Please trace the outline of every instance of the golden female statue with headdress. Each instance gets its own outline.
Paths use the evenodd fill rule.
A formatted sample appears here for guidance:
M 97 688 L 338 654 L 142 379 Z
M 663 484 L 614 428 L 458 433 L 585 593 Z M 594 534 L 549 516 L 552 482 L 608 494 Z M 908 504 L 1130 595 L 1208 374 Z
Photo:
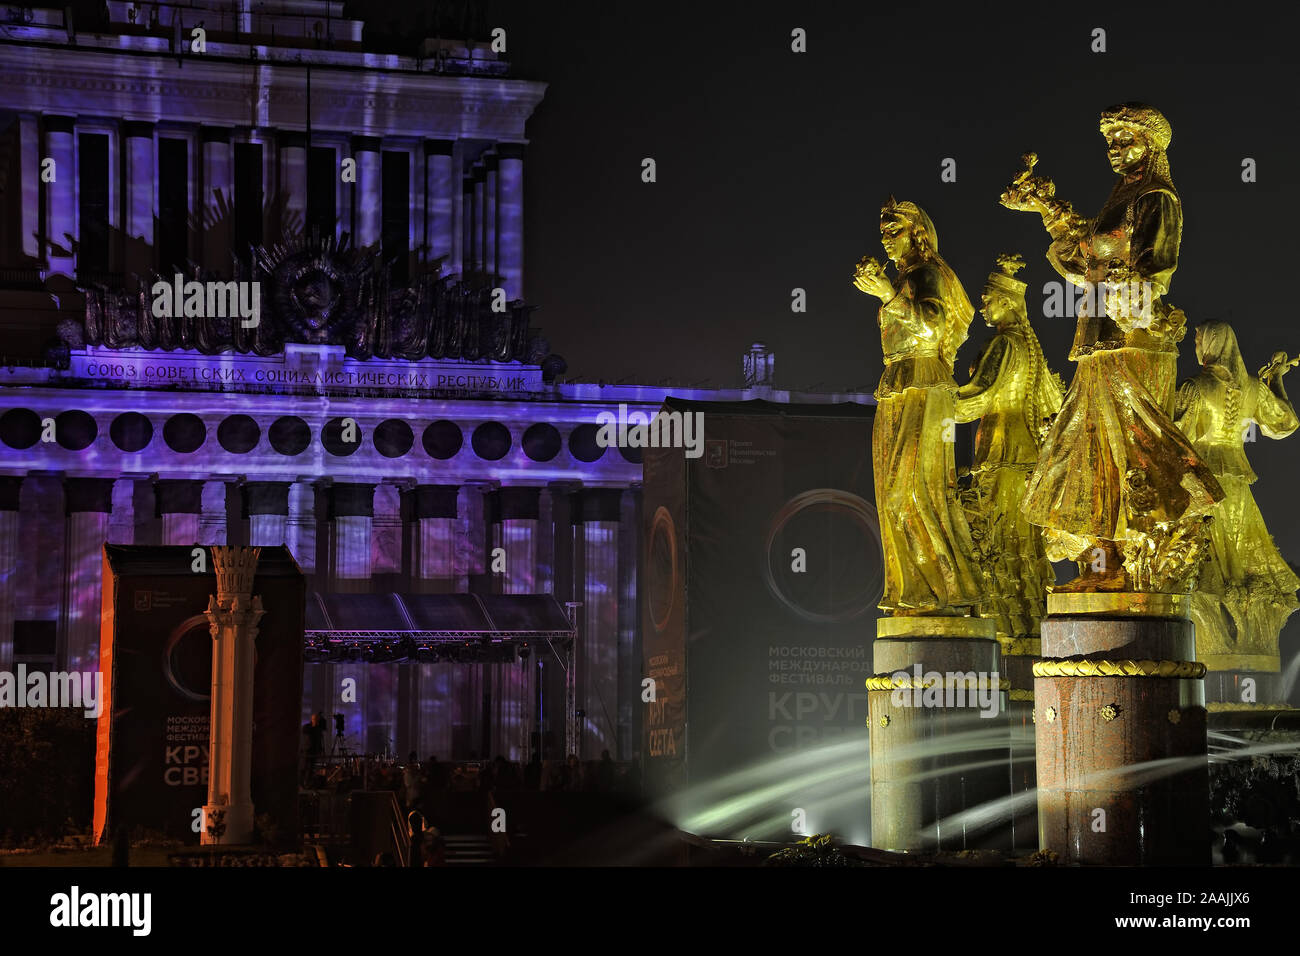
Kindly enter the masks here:
M 969 382 L 956 390 L 955 417 L 960 423 L 979 419 L 970 487 L 963 493 L 988 594 L 979 614 L 996 619 L 998 637 L 1012 639 L 1036 636 L 1044 613 L 1047 588 L 1055 582 L 1055 573 L 1045 551 L 1040 530 L 1026 519 L 1021 510 L 1027 483 L 1037 461 L 1043 438 L 1060 409 L 1064 389 L 1059 377 L 1048 368 L 1029 319 L 1025 298 L 1026 284 L 1014 276 L 1025 264 L 1020 256 L 1000 255 L 983 291 L 981 315 L 996 333 L 976 359 Z
M 1184 592 L 1192 585 L 1207 547 L 1202 519 L 1224 495 L 1213 475 L 1172 422 L 1178 344 L 1185 332 L 1185 315 L 1162 300 L 1176 268 L 1182 228 L 1182 204 L 1171 180 L 1166 153 L 1172 129 L 1159 110 L 1139 104 L 1126 104 L 1103 111 L 1100 126 L 1117 181 L 1096 219 L 1084 219 L 1055 197 L 1055 184 L 1032 175 L 1036 156 L 1026 155 L 1026 168 L 1000 198 L 1006 208 L 1039 212 L 1050 236 L 1049 261 L 1065 280 L 1092 293 L 1082 302 L 1071 354 L 1077 370 L 1029 483 L 1024 508 L 1028 520 L 1043 528 L 1050 559 L 1078 561 L 1080 577 L 1054 590 Z
M 1192 614 L 1196 624 L 1197 658 L 1213 670 L 1280 671 L 1279 634 L 1287 618 L 1300 606 L 1295 597 L 1300 581 L 1275 546 L 1249 488 L 1257 479 L 1245 455 L 1244 441 L 1253 441 L 1256 430 L 1273 439 L 1286 438 L 1300 426 L 1300 420 L 1284 389 L 1283 374 L 1300 362 L 1278 351 L 1256 377 L 1247 372 L 1231 325 L 1211 321 L 1196 328 L 1196 354 L 1203 371 L 1179 387 L 1175 401 L 1179 427 L 1214 472 L 1227 496 L 1217 507 L 1211 530 L 1211 552 L 1193 597 Z
M 963 615 L 983 600 L 980 572 L 975 562 L 968 523 L 956 499 L 955 436 L 953 363 L 958 348 L 964 340 L 974 311 L 957 277 L 938 253 L 937 234 L 929 216 L 913 202 L 897 202 L 891 197 L 881 212 L 882 245 L 898 271 L 892 280 L 875 259 L 863 257 L 854 272 L 855 287 L 882 300 L 878 316 L 884 355 L 884 371 L 875 395 L 878 403 L 873 428 L 873 454 L 876 500 L 880 519 L 886 583 L 880 607 L 893 615 Z

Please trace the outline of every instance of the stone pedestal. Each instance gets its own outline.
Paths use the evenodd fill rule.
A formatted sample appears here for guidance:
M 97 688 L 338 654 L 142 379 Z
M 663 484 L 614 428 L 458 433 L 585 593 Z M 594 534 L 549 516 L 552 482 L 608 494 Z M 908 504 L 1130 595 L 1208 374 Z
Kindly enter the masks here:
M 204 809 L 202 844 L 247 844 L 253 841 L 254 811 L 251 793 L 251 757 L 252 747 L 255 641 L 263 611 L 260 598 L 251 594 L 260 548 L 212 547 L 211 552 L 217 578 L 217 594 L 211 597 L 206 613 L 213 639 L 209 760 L 209 793 Z
M 1000 652 L 993 620 L 951 617 L 892 617 L 880 619 L 873 649 L 873 677 L 867 680 L 871 768 L 872 845 L 881 849 L 927 851 L 1001 847 L 1010 845 L 1003 812 L 981 817 L 966 812 L 1004 798 L 1009 793 L 1008 737 L 1003 694 L 991 686 L 998 678 Z
M 1009 808 L 1011 848 L 1014 853 L 1031 853 L 1039 848 L 1038 835 L 1035 760 L 1035 733 L 1033 719 L 1033 663 L 1041 655 L 1041 643 L 1038 637 L 1009 638 L 999 635 L 998 640 L 1001 650 L 1001 677 L 1005 695 L 1010 738 L 1011 795 L 1023 794 L 1025 798 L 1013 802 Z
M 1210 860 L 1204 664 L 1194 662 L 1194 631 L 1185 594 L 1049 594 L 1048 617 L 1042 621 L 1042 660 L 1033 666 L 1040 844 L 1066 863 L 1113 865 L 1206 865 Z

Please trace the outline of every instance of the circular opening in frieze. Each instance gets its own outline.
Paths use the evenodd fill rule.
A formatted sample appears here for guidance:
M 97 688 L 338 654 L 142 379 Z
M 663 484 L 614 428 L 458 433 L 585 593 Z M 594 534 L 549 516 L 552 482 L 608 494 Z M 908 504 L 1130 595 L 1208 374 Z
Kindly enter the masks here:
M 281 455 L 294 456 L 301 454 L 311 442 L 311 429 L 304 420 L 296 416 L 283 416 L 272 423 L 268 431 L 268 439 L 273 449 Z
M 55 437 L 58 444 L 68 450 L 79 451 L 88 447 L 97 438 L 98 428 L 93 416 L 81 410 L 69 410 L 55 417 Z
M 233 454 L 244 454 L 256 447 L 260 438 L 260 428 L 254 419 L 243 414 L 229 416 L 221 422 L 218 428 L 218 441 L 222 448 Z
M 353 454 L 360 448 L 363 438 L 363 432 L 359 424 L 353 417 L 338 417 L 330 420 L 322 427 L 320 439 L 322 445 L 332 456 L 345 457 Z
M 206 439 L 206 426 L 198 416 L 188 413 L 181 413 L 170 417 L 164 425 L 163 434 L 164 440 L 168 447 L 177 453 L 192 453 L 202 446 Z
M 25 408 L 13 408 L 0 415 L 0 440 L 9 447 L 16 449 L 30 448 L 39 441 L 41 430 L 41 419 L 35 412 Z
M 472 446 L 475 453 L 479 458 L 490 461 L 502 460 L 509 451 L 511 446 L 511 436 L 509 430 L 499 422 L 485 422 L 476 428 L 472 437 Z
M 432 422 L 424 431 L 422 438 L 423 447 L 432 458 L 446 460 L 457 454 L 463 445 L 463 432 L 456 423 L 446 420 Z
M 524 432 L 521 443 L 525 454 L 531 460 L 538 462 L 548 462 L 554 459 L 562 448 L 563 442 L 559 430 L 549 423 L 538 423 L 531 426 Z
M 151 420 L 145 415 L 135 412 L 125 412 L 115 417 L 110 425 L 110 438 L 115 447 L 124 452 L 131 453 L 139 452 L 149 445 L 152 439 L 154 430 Z
M 386 458 L 398 458 L 408 453 L 413 445 L 414 437 L 412 429 L 406 421 L 398 419 L 391 419 L 381 422 L 375 429 L 373 440 L 376 449 Z
M 569 438 L 569 449 L 574 458 L 580 461 L 589 463 L 599 460 L 604 454 L 606 449 L 597 443 L 598 427 L 591 423 L 578 426 L 572 431 Z

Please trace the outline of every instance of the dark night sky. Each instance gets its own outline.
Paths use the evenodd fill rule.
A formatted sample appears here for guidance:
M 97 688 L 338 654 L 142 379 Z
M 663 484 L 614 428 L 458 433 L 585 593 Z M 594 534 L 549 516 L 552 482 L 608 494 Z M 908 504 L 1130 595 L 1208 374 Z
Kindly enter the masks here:
M 1217 17 L 1212 23 L 1172 8 L 1114 8 L 1102 16 L 1041 14 L 1028 5 L 946 19 L 932 9 L 893 15 L 867 4 L 541 3 L 494 4 L 487 19 L 505 26 L 517 73 L 551 84 L 528 129 L 526 259 L 528 298 L 542 306 L 535 320 L 583 378 L 738 382 L 742 350 L 757 338 L 775 349 L 779 385 L 874 385 L 882 367 L 874 303 L 848 281 L 853 265 L 864 253 L 883 257 L 878 238 L 878 206 L 889 193 L 921 203 L 936 222 L 942 251 L 975 301 L 998 252 L 1021 252 L 1028 262 L 1031 316 L 1041 312 L 1043 283 L 1058 278 L 1044 259 L 1047 238 L 1036 215 L 1003 210 L 996 199 L 1030 148 L 1040 155 L 1039 168 L 1084 215 L 1094 215 L 1114 183 L 1096 121 L 1103 107 L 1125 100 L 1147 101 L 1165 112 L 1175 131 L 1168 156 L 1186 213 L 1180 263 L 1167 300 L 1186 309 L 1190 325 L 1218 318 L 1234 322 L 1249 370 L 1256 371 L 1275 349 L 1300 352 L 1286 281 L 1292 273 L 1297 241 L 1287 212 L 1300 213 L 1300 183 L 1293 171 L 1300 148 L 1291 95 L 1299 78 L 1284 28 L 1250 17 Z M 1281 443 L 1262 439 L 1248 451 L 1260 476 L 1256 495 L 1287 557 L 1300 562 L 1300 523 L 1291 519 L 1292 473 L 1300 454 L 1300 436 Z M 1035 320 L 1049 362 L 1069 382 L 1074 367 L 1066 360 L 1074 319 Z M 987 333 L 977 316 L 957 366 L 960 380 Z M 658 163 L 658 183 L 640 182 L 640 160 L 649 155 Z M 790 30 L 807 29 L 809 53 L 790 53 Z M 1090 53 L 1092 27 L 1106 28 L 1108 53 Z M 807 289 L 808 314 L 789 311 L 793 287 Z M 1183 345 L 1182 376 L 1196 371 L 1190 332 Z M 957 159 L 957 182 L 939 181 L 944 157 Z M 1241 182 L 1242 158 L 1257 160 L 1258 182 Z
M 1168 157 L 1186 215 L 1179 267 L 1167 300 L 1185 309 L 1190 325 L 1220 318 L 1234 322 L 1248 369 L 1256 371 L 1275 349 L 1300 352 L 1287 282 L 1295 267 L 1296 231 L 1287 216 L 1300 213 L 1300 182 L 1294 172 L 1300 144 L 1292 98 L 1299 78 L 1286 28 L 1257 16 L 1196 16 L 1191 5 L 1110 5 L 1091 15 L 1079 4 L 1044 13 L 1038 5 L 975 6 L 954 17 L 929 4 L 896 14 L 866 3 L 534 3 L 491 4 L 486 20 L 506 28 L 515 74 L 547 81 L 550 89 L 530 124 L 526 187 L 526 283 L 538 323 L 581 378 L 737 384 L 742 350 L 759 338 L 775 348 L 778 385 L 873 388 L 882 367 L 874 301 L 853 289 L 848 276 L 862 254 L 883 256 L 878 237 L 878 208 L 888 193 L 920 203 L 936 222 L 941 250 L 975 301 L 998 252 L 1021 252 L 1029 263 L 1030 309 L 1050 363 L 1069 382 L 1074 367 L 1066 360 L 1074 319 L 1040 320 L 1043 282 L 1058 279 L 1044 258 L 1047 238 L 1036 215 L 1004 210 L 996 200 L 1030 148 L 1040 155 L 1039 169 L 1082 214 L 1094 215 L 1114 183 L 1097 126 L 1099 111 L 1117 101 L 1145 101 L 1162 109 L 1175 130 Z M 1255 495 L 1286 558 L 1300 563 L 1300 520 L 1291 501 L 1300 437 L 1276 443 L 1262 438 L 1248 451 L 1260 478 Z M 959 381 L 988 333 L 977 316 L 958 364 Z M 1196 372 L 1190 331 L 1179 366 L 1183 378 Z M 790 313 L 792 288 L 807 289 L 808 313 Z M 807 30 L 808 53 L 789 51 L 793 27 Z M 640 182 L 642 158 L 657 160 L 658 183 Z M 1106 29 L 1108 53 L 1090 52 L 1092 28 Z M 957 159 L 957 182 L 939 181 L 943 158 Z M 1257 160 L 1258 182 L 1240 180 L 1244 157 Z M 1294 648 L 1300 627 L 1293 618 L 1282 646 Z

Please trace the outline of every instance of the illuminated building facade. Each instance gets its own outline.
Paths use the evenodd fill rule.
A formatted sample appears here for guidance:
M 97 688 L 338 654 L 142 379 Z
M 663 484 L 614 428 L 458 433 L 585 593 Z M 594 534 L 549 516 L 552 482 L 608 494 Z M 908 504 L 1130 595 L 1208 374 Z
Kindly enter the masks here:
M 507 64 L 481 46 L 426 39 L 420 59 L 365 52 L 360 21 L 344 19 L 340 2 L 150 4 L 109 0 L 106 23 L 87 33 L 57 10 L 19 9 L 1 42 L 0 267 L 4 284 L 0 381 L 0 668 L 18 662 L 70 670 L 95 668 L 99 648 L 102 544 L 288 545 L 315 593 L 551 594 L 577 606 L 576 693 L 581 757 L 634 755 L 639 737 L 640 681 L 637 611 L 641 465 L 639 449 L 600 447 L 596 415 L 622 405 L 654 413 L 669 389 L 564 382 L 564 363 L 530 327 L 523 295 L 524 125 L 544 94 L 544 84 L 511 78 Z M 351 749 L 452 757 L 561 755 L 565 703 L 560 659 L 538 652 L 479 664 L 472 647 L 448 659 L 318 660 L 305 666 L 303 713 L 345 713 Z M 261 306 L 255 324 L 206 294 L 187 305 L 186 282 L 209 284 L 256 283 Z M 771 388 L 771 363 L 759 349 L 743 389 L 671 391 L 692 398 L 791 400 Z M 347 677 L 356 679 L 355 702 L 339 698 Z M 183 277 L 175 296 L 154 287 Z

